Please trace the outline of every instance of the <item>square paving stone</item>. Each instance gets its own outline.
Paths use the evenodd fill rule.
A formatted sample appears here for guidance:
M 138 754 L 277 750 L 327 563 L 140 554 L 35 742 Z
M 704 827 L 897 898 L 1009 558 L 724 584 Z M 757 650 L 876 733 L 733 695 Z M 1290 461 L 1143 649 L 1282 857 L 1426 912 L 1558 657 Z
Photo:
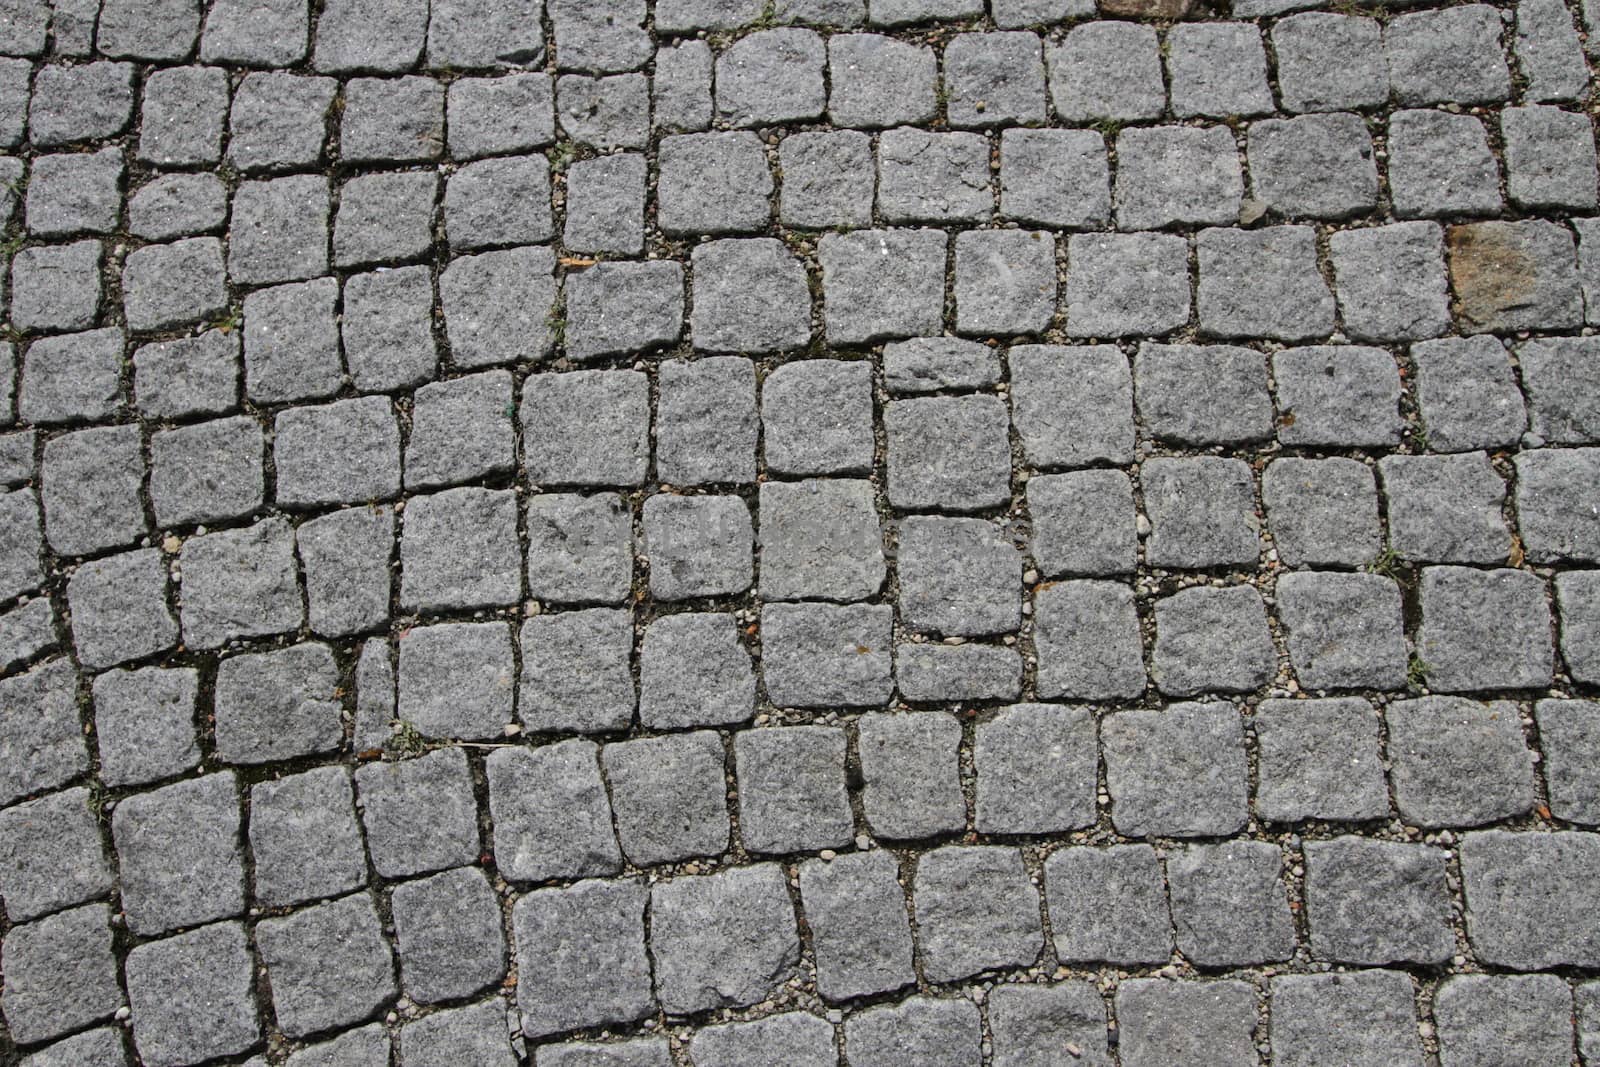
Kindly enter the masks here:
M 980 833 L 1023 834 L 1057 833 L 1090 825 L 1095 821 L 1095 783 L 1098 764 L 1094 722 L 1086 710 L 1046 704 L 1021 704 L 999 709 L 994 718 L 977 725 L 973 753 L 976 780 L 975 827 Z
M 650 561 L 650 591 L 656 598 L 668 601 L 739 594 L 750 588 L 753 580 L 753 533 L 749 506 L 737 496 L 678 496 L 659 493 L 646 499 L 642 512 L 645 549 Z
M 1496 1062 L 1519 1061 L 1534 1067 L 1564 1065 L 1571 1062 L 1572 992 L 1563 980 L 1551 975 L 1504 976 L 1460 975 L 1447 979 L 1435 994 L 1434 1015 L 1438 1025 L 1441 1061 L 1455 1067 L 1483 1067 Z
M 651 947 L 653 951 L 655 991 L 663 1009 L 670 1014 L 687 1014 L 717 1007 L 742 1007 L 761 1001 L 793 974 L 799 961 L 800 948 L 792 906 L 781 867 L 774 862 L 727 869 L 711 875 L 681 877 L 658 883 L 651 890 Z
M 120 151 L 107 149 L 93 154 L 63 154 L 36 157 L 26 186 L 25 207 L 28 232 L 39 237 L 60 237 L 83 233 L 106 234 L 116 230 L 121 214 L 120 201 L 124 170 Z
M 844 854 L 831 861 L 809 859 L 799 866 L 800 889 L 817 959 L 818 989 L 824 998 L 835 1001 L 903 988 L 914 981 L 912 941 L 903 887 L 899 883 L 899 865 L 892 854 L 882 851 Z
M 134 670 L 116 670 L 99 675 L 94 681 L 95 734 L 99 749 L 101 781 L 110 786 L 138 784 L 174 775 L 197 765 L 200 761 L 195 714 L 199 672 L 192 668 L 147 667 Z
M 1460 692 L 1547 686 L 1554 665 L 1544 582 L 1529 572 L 1506 569 L 1483 571 L 1463 567 L 1443 566 L 1423 569 L 1420 595 L 1422 619 L 1417 638 L 1417 655 L 1425 665 L 1428 685 L 1435 690 Z
M 859 131 L 800 132 L 785 137 L 779 146 L 779 164 L 783 178 L 779 211 L 780 220 L 787 226 L 812 229 L 871 225 L 874 194 L 871 139 Z M 834 37 L 835 49 L 845 37 Z M 658 84 L 661 61 L 658 54 Z
M 271 0 L 265 3 L 248 3 L 243 0 L 222 0 L 214 5 L 206 18 L 200 44 L 200 57 L 204 62 L 266 67 L 295 65 L 306 57 L 308 20 L 306 5 L 295 0 Z
M 1360 566 L 1375 558 L 1382 544 L 1375 480 L 1371 469 L 1356 461 L 1344 458 L 1310 459 L 1287 457 L 1271 461 L 1262 477 L 1262 496 L 1274 542 L 1282 561 L 1291 566 Z
M 928 1067 L 976 1067 L 981 1061 L 981 1018 L 976 1005 L 964 996 L 947 999 L 916 995 L 897 1004 L 884 1005 L 853 1014 L 845 1023 L 845 1040 L 850 1050 L 851 1062 L 862 1067 L 889 1067 L 909 1060 Z
M 229 80 L 225 71 L 214 67 L 183 67 L 153 71 L 145 80 L 138 147 L 140 160 L 166 166 L 214 164 L 221 158 L 222 137 L 229 110 Z M 58 9 L 58 41 L 61 33 L 59 26 L 65 12 Z
M 1504 139 L 1508 194 L 1513 204 L 1528 210 L 1592 211 L 1596 204 L 1596 153 L 1590 120 L 1555 107 L 1537 106 L 1506 108 L 1501 114 L 1501 131 Z
M 301 903 L 323 897 L 339 895 L 360 887 L 366 880 L 365 856 L 353 804 L 354 800 L 349 773 L 340 767 L 324 767 L 261 783 L 251 787 L 249 837 L 254 866 L 254 897 L 258 903 L 270 906 Z
M 399 680 L 397 715 L 428 737 L 498 739 L 512 719 L 515 668 L 510 627 L 502 622 L 452 623 L 410 628 L 399 640 Z
M 1467 338 L 1445 338 L 1412 345 L 1409 353 L 1417 368 L 1417 397 L 1430 451 L 1457 452 L 1514 445 L 1528 426 L 1527 414 L 1505 346 L 1497 338 L 1482 336 Z M 1525 373 L 1530 361 L 1531 345 L 1521 353 Z
M 467 866 L 395 886 L 391 894 L 402 986 L 409 997 L 421 1004 L 473 995 L 503 978 L 506 971 L 506 946 L 499 900 L 482 870 Z
M 1046 1064 L 1068 1043 L 1079 1050 L 1073 1059 L 1089 1067 L 1109 1067 L 1111 1062 L 1105 1027 L 1106 1009 L 1100 994 L 1091 984 L 1079 980 L 1045 985 L 1019 984 L 997 986 L 988 995 L 989 1022 L 994 1044 L 994 1067 L 1029 1067 Z
M 766 600 L 815 598 L 839 600 L 863 599 L 878 592 L 886 573 L 873 489 L 865 480 L 816 480 L 788 483 L 765 483 L 760 488 L 759 503 L 763 568 L 760 591 Z
M 871 129 L 930 122 L 935 116 L 937 103 L 937 61 L 933 49 L 879 34 L 858 33 L 834 35 L 828 41 L 829 73 L 828 117 L 835 126 Z
M 1550 444 L 1585 444 L 1600 441 L 1600 406 L 1593 394 L 1595 355 L 1600 351 L 1594 338 L 1576 337 L 1528 341 L 1518 346 L 1517 355 L 1522 371 L 1522 382 L 1527 394 L 1533 432 Z
M 845 782 L 846 737 L 842 730 L 828 727 L 804 726 L 737 733 L 733 743 L 737 771 L 740 825 L 744 845 L 751 853 L 788 853 L 843 846 L 853 838 L 854 825 Z
M 1541 970 L 1563 966 L 1593 967 L 1600 956 L 1600 941 L 1582 919 L 1597 906 L 1596 879 L 1600 874 L 1600 844 L 1591 835 L 1572 832 L 1532 834 L 1490 830 L 1464 835 L 1460 851 L 1468 937 L 1478 959 L 1488 965 L 1516 970 Z
M 112 416 L 120 404 L 120 377 L 126 338 L 120 329 L 104 328 L 58 337 L 37 338 L 22 355 L 20 383 L 15 383 L 18 414 L 23 421 L 39 424 L 105 420 Z
M 1170 83 L 1173 112 L 1180 117 L 1205 116 L 1224 118 L 1270 113 L 1273 109 L 1272 94 L 1268 84 L 1266 55 L 1258 28 L 1242 23 L 1190 24 L 1177 26 L 1169 33 L 1166 63 Z
M 1118 226 L 1129 230 L 1152 229 L 1178 224 L 1226 225 L 1237 220 L 1244 187 L 1239 162 L 1239 153 L 1231 132 L 1224 127 L 1164 126 L 1124 130 L 1116 138 L 1118 165 L 1115 200 Z M 1252 174 L 1259 190 L 1264 178 L 1252 163 Z
M 1330 255 L 1335 274 L 1338 301 L 1347 335 L 1358 341 L 1408 341 L 1437 336 L 1449 330 L 1451 322 L 1441 227 L 1432 222 L 1406 222 L 1385 226 L 1339 232 L 1330 237 Z
M 35 79 L 28 110 L 29 139 L 35 147 L 46 148 L 81 142 L 109 139 L 122 132 L 133 114 L 133 64 L 98 61 L 74 66 L 51 64 L 41 67 Z
M 135 330 L 159 330 L 197 323 L 226 313 L 229 303 L 221 245 L 216 238 L 196 237 L 166 245 L 147 246 L 127 255 L 122 275 L 124 312 L 129 328 Z
M 822 117 L 826 93 L 824 81 L 825 39 L 811 30 L 789 27 L 760 30 L 743 37 L 718 55 L 715 70 L 717 119 L 728 126 L 736 128 L 797 123 Z
M 565 351 L 572 360 L 587 361 L 606 356 L 623 355 L 674 343 L 679 339 L 684 319 L 684 282 L 682 265 L 668 261 L 600 263 L 568 278 L 566 300 Z
M 10 928 L 6 937 L 7 983 L 0 1000 L 13 1040 L 24 1045 L 53 1039 L 110 1016 L 125 1002 L 117 981 L 117 964 L 113 954 L 109 909 L 103 904 L 93 904 Z
M 428 255 L 433 246 L 433 224 L 438 178 L 428 171 L 360 175 L 346 182 L 340 190 L 340 201 L 333 232 L 333 259 L 338 266 L 354 266 L 410 260 Z
M 447 90 L 447 122 L 449 155 L 455 159 L 467 159 L 490 155 L 528 151 L 549 144 L 555 139 L 553 82 L 549 75 L 541 72 L 527 72 L 494 77 L 462 77 L 451 82 Z
M 350 276 L 345 281 L 340 329 L 348 371 L 356 388 L 365 392 L 386 392 L 413 386 L 432 378 L 439 362 L 432 327 L 433 286 L 427 267 L 417 266 L 386 269 L 371 273 Z
M 755 684 L 750 655 L 739 641 L 736 621 L 732 615 L 719 613 L 684 613 L 657 618 L 645 630 L 639 657 L 639 709 L 641 725 L 655 729 L 733 724 L 749 719 L 753 712 Z
M 449 176 L 443 202 L 443 218 L 452 249 L 471 250 L 548 241 L 554 235 L 550 206 L 550 165 L 542 155 L 481 160 L 465 164 Z
M 1194 569 L 1255 564 L 1261 552 L 1254 502 L 1253 479 L 1248 465 L 1242 460 L 1211 457 L 1149 459 L 1139 471 L 1151 530 L 1146 546 L 1146 561 L 1150 566 L 1177 569 Z
M 755 480 L 758 427 L 755 368 L 750 359 L 722 355 L 688 362 L 673 361 L 660 366 L 656 429 L 656 467 L 659 480 L 677 485 L 701 485 L 711 483 L 747 483 Z
M 47 598 L 39 598 L 18 605 L 0 615 L 0 667 L 10 670 L 59 647 L 55 609 Z
M 1323 572 L 1282 574 L 1277 584 L 1277 607 L 1291 662 L 1302 686 L 1316 690 L 1346 688 L 1394 689 L 1403 687 L 1407 673 L 1407 655 L 1403 629 L 1401 593 L 1393 579 L 1375 574 Z
M 1132 590 L 1125 584 L 1109 581 L 1074 580 L 1048 584 L 1035 592 L 1035 641 L 1038 664 L 1036 686 L 1040 697 L 1097 700 L 1133 699 L 1144 693 L 1146 681 L 1139 626 Z
M 1149 845 L 1115 845 L 1108 847 L 1066 847 L 1052 853 L 1045 861 L 1045 881 L 1055 949 L 1058 958 L 1067 962 L 1108 962 L 1125 965 L 1167 963 L 1173 951 L 1173 935 L 1160 862 Z
M 1371 212 L 1377 205 L 1378 181 L 1371 140 L 1363 120 L 1354 114 L 1311 114 L 1289 119 L 1268 119 L 1251 124 L 1248 136 L 1248 156 L 1254 196 L 1273 213 L 1288 218 L 1338 219 Z
M 945 46 L 943 84 L 946 112 L 951 126 L 962 128 L 979 128 L 1047 122 L 1046 74 L 1039 36 L 1030 32 L 959 33 Z
M 897 565 L 902 625 L 949 635 L 978 636 L 1015 630 L 1019 624 L 1021 557 L 1000 527 L 983 520 L 925 517 L 911 517 L 900 523 Z M 763 556 L 763 582 L 769 564 Z M 763 487 L 764 498 L 771 489 Z
M 1010 498 L 1010 469 L 1009 422 L 1004 402 L 992 395 L 898 400 L 887 403 L 884 419 L 888 453 L 888 494 L 891 504 L 901 508 L 975 511 L 1006 504 Z
M 236 637 L 265 636 L 291 631 L 302 625 L 303 610 L 294 561 L 293 531 L 286 521 L 273 518 L 239 530 L 220 531 L 187 539 L 179 556 L 183 575 L 180 602 L 185 643 L 194 648 L 216 648 Z
M 1318 269 L 1314 231 L 1308 226 L 1273 226 L 1258 230 L 1210 229 L 1201 231 L 1196 237 L 1199 271 L 1196 297 L 1201 335 L 1228 338 L 1262 338 L 1286 341 L 1306 340 L 1331 334 L 1334 324 L 1335 301 Z
M 286 1035 L 297 1036 L 366 1020 L 397 994 L 393 960 L 371 899 L 362 893 L 306 908 L 287 917 L 263 919 L 256 928 L 257 945 L 271 984 L 278 1023 Z
M 146 534 L 147 526 L 139 497 L 143 463 L 140 431 L 134 424 L 80 430 L 53 438 L 44 444 L 41 466 L 45 537 L 57 555 L 84 555 L 131 544 Z
M 357 78 L 346 83 L 339 143 L 342 163 L 355 163 L 427 160 L 438 157 L 442 151 L 444 136 L 444 87 L 432 79 L 412 76 L 393 79 Z
M 77 675 L 67 659 L 54 659 L 10 678 L 0 679 L 0 706 L 7 710 L 0 718 L 0 756 L 7 757 L 0 764 L 0 802 L 9 803 L 34 792 L 62 785 L 89 768 L 77 706 Z
M 166 528 L 245 517 L 259 508 L 264 500 L 263 449 L 263 430 L 254 418 L 243 416 L 203 422 L 152 433 L 150 443 L 150 494 L 158 527 Z
M 339 288 L 335 279 L 327 278 L 256 291 L 245 298 L 243 339 L 246 394 L 258 405 L 331 397 L 342 385 L 338 327 L 335 308 Z
M 409 498 L 402 525 L 400 605 L 406 610 L 445 611 L 514 604 L 520 599 L 522 560 L 516 532 L 517 504 L 514 491 L 467 487 Z
M 1104 140 L 1097 131 L 1079 130 L 1007 129 L 1001 134 L 1000 214 L 1027 224 L 1073 229 L 1097 228 L 1110 220 L 1109 170 Z
M 652 82 L 652 117 L 655 129 L 679 133 L 703 131 L 710 126 L 712 111 L 712 88 L 713 56 L 709 45 L 704 40 L 686 40 L 658 48 L 655 57 L 655 70 Z
M 539 600 L 560 603 L 586 603 L 621 604 L 632 588 L 633 562 L 631 516 L 626 500 L 615 494 L 578 495 L 557 493 L 529 496 L 525 510 L 528 535 L 527 582 L 530 595 Z
M 1401 392 L 1399 372 L 1392 355 L 1381 349 L 1358 346 L 1312 346 L 1280 350 L 1272 356 L 1273 373 L 1277 386 L 1280 415 L 1278 426 L 1279 441 L 1287 445 L 1345 448 L 1358 447 L 1393 447 L 1399 443 L 1404 424 L 1398 408 Z
M 111 878 L 88 788 L 73 788 L 0 810 L 0 894 L 12 923 L 20 923 L 109 893 Z
M 1600 754 L 1600 707 L 1588 700 L 1539 700 L 1536 710 L 1550 810 L 1559 818 L 1588 825 L 1600 824 Z
M 1252 721 L 1257 741 L 1258 779 L 1254 809 L 1261 819 L 1290 822 L 1311 818 L 1333 821 L 1361 821 L 1384 817 L 1389 810 L 1384 771 L 1379 749 L 1379 715 L 1361 698 L 1328 698 L 1307 700 L 1266 700 L 1260 704 Z
M 1032 965 L 1043 946 L 1038 891 L 1030 881 L 1019 851 L 1014 848 L 948 846 L 925 853 L 918 862 L 913 889 L 917 905 L 919 938 L 924 974 L 932 981 L 950 981 L 968 977 L 983 971 Z
M 535 1038 L 594 1026 L 632 1023 L 656 1011 L 651 984 L 651 958 L 646 954 L 645 915 L 649 891 L 640 879 L 610 881 L 584 880 L 567 887 L 540 888 L 519 897 L 512 912 L 518 967 L 517 1003 L 522 1012 L 522 1033 Z M 569 1060 L 573 1067 L 594 1059 Z M 656 925 L 653 932 L 659 937 L 663 927 Z
M 1499 102 L 1509 97 L 1512 88 L 1509 71 L 1499 43 L 1503 28 L 1497 11 L 1485 4 L 1469 4 L 1457 9 L 1419 12 L 1394 18 L 1385 26 L 1383 45 L 1396 101 L 1409 106 L 1437 103 L 1471 104 Z
M 954 292 L 957 309 L 957 329 L 964 334 L 1041 334 L 1053 320 L 1056 304 L 1055 239 L 1045 231 L 968 231 L 957 235 Z
M 400 494 L 400 435 L 393 409 L 387 397 L 358 397 L 318 407 L 292 408 L 279 414 L 274 421 L 274 453 L 277 503 L 286 508 L 305 508 L 388 499 Z
M 1159 118 L 1166 104 L 1157 36 L 1153 28 L 1128 22 L 1104 21 L 1075 26 L 1059 43 L 1047 51 L 1051 98 L 1056 116 L 1070 124 L 1090 123 L 1098 120 L 1135 121 Z
M 193 5 L 181 2 L 134 3 L 127 0 L 104 0 L 96 29 L 96 48 L 102 54 L 116 58 L 132 58 L 152 60 L 180 60 L 192 50 L 200 24 L 200 14 Z
M 1516 503 L 1522 538 L 1529 559 L 1536 562 L 1576 561 L 1592 563 L 1600 560 L 1600 513 L 1596 509 L 1595 471 L 1600 468 L 1600 449 L 1550 449 L 1523 453 L 1515 458 L 1517 477 Z
M 994 212 L 994 191 L 989 186 L 989 141 L 978 133 L 931 133 L 905 125 L 878 135 L 878 211 L 886 222 L 982 222 Z
M 696 349 L 758 353 L 805 347 L 811 336 L 811 305 L 806 268 L 775 239 L 724 239 L 697 245 L 692 252 L 694 295 L 691 326 Z
M 1229 703 L 1179 703 L 1160 711 L 1130 710 L 1108 715 L 1102 725 L 1102 740 L 1114 824 L 1125 836 L 1214 836 L 1234 833 L 1245 824 L 1248 804 L 1248 786 L 1242 728 L 1238 711 Z
M 1270 1037 L 1277 1062 L 1304 1067 L 1332 1060 L 1358 1067 L 1419 1067 L 1424 1062 L 1416 1025 L 1416 1012 L 1410 976 L 1400 972 L 1379 970 L 1353 973 L 1277 976 L 1270 983 L 1272 1014 Z
M 454 362 L 459 367 L 472 369 L 514 362 L 534 362 L 549 354 L 552 348 L 557 296 L 553 255 L 547 247 L 528 247 L 455 257 L 439 277 L 440 299 Z
M 1484 452 L 1475 452 L 1452 456 L 1387 456 L 1378 465 L 1387 502 L 1391 545 L 1400 556 L 1422 562 L 1469 563 L 1491 564 L 1504 561 L 1511 548 L 1511 536 L 1502 516 L 1506 487 Z
M 243 927 L 235 922 L 208 926 L 171 938 L 136 946 L 128 955 L 126 969 L 134 1040 L 142 1057 L 151 1062 L 192 1063 L 216 1056 L 242 1053 L 259 1041 L 261 1032 L 252 979 L 253 964 Z
M 1454 308 L 1463 333 L 1502 333 L 1529 329 L 1552 330 L 1578 327 L 1582 319 L 1581 295 L 1571 234 L 1564 228 L 1543 220 L 1532 219 L 1513 222 L 1497 221 L 1454 225 L 1447 232 L 1450 277 L 1455 298 Z
M 224 772 L 185 780 L 122 800 L 113 811 L 111 827 L 120 870 L 120 893 L 128 928 L 139 936 L 157 935 L 186 926 L 239 915 L 245 908 L 238 790 L 233 772 Z
M 576 739 L 534 749 L 500 749 L 490 753 L 486 767 L 490 789 L 490 813 L 494 820 L 494 863 L 503 877 L 519 881 L 546 881 L 552 878 L 585 878 L 618 873 L 623 864 L 611 823 L 611 804 L 600 774 L 599 745 Z
M 648 80 L 644 75 L 629 73 L 597 78 L 563 74 L 557 81 L 556 117 L 563 132 L 577 144 L 588 145 L 603 151 L 619 147 L 645 148 L 648 140 Z
M 238 335 L 211 329 L 200 336 L 144 345 L 135 350 L 133 357 L 135 401 L 141 412 L 154 417 L 175 417 L 223 414 L 234 408 L 238 402 L 240 371 L 240 344 Z
M 514 467 L 513 381 L 509 372 L 500 369 L 422 386 L 414 393 L 411 428 L 405 451 L 405 482 L 407 488 L 430 488 L 482 479 L 507 472 Z
M 167 566 L 156 549 L 143 549 L 85 563 L 68 580 L 66 592 L 71 613 L 73 642 L 81 665 L 98 670 L 168 650 L 178 642 L 178 625 L 167 603 Z
M 862 807 L 874 835 L 884 839 L 910 840 L 961 831 L 966 825 L 966 804 L 961 792 L 960 767 L 961 724 L 952 716 L 935 712 L 917 712 L 909 714 L 868 713 L 857 721 Z
M 873 428 L 872 365 L 867 361 L 819 360 L 789 362 L 770 371 L 761 384 L 761 416 L 763 455 L 768 471 L 785 474 L 865 473 L 872 467 L 875 445 Z
M 520 405 L 524 462 L 530 482 L 549 484 L 636 486 L 644 483 L 649 457 L 649 382 L 644 374 L 633 371 L 579 371 L 531 376 L 524 382 Z
M 1143 978 L 1123 982 L 1116 992 L 1120 1057 L 1125 1067 L 1151 1067 L 1200 1059 L 1219 1065 L 1246 1065 L 1257 1057 L 1253 1037 L 1257 1023 L 1256 991 L 1245 982 L 1235 980 L 1183 981 Z
M 633 69 L 642 66 L 650 58 L 654 45 L 643 26 L 647 8 L 637 0 L 606 0 L 600 3 L 589 3 L 584 0 L 551 0 L 549 6 L 559 64 L 562 69 L 609 71 Z
M 596 608 L 527 618 L 521 629 L 521 683 L 518 699 L 519 714 L 526 728 L 535 731 L 601 732 L 625 729 L 632 720 L 637 695 L 630 670 L 633 630 L 629 611 Z
M 1138 413 L 1146 428 L 1153 436 L 1192 445 L 1229 444 L 1263 440 L 1272 434 L 1273 408 L 1267 385 L 1266 366 L 1259 352 L 1235 346 L 1170 345 L 1142 342 L 1133 364 Z
M 763 146 L 756 134 L 746 131 L 664 136 L 659 145 L 657 198 L 658 224 L 667 235 L 709 234 L 754 232 L 764 229 L 772 217 L 770 199 L 775 186 Z
M 339 671 L 328 646 L 309 642 L 269 651 L 237 655 L 222 661 L 218 668 L 214 701 L 217 752 L 220 758 L 232 763 L 261 763 L 325 752 L 337 748 L 343 739 L 342 706 L 338 689 Z
M 362 764 L 355 773 L 369 853 L 376 872 L 386 878 L 401 878 L 475 862 L 479 856 L 479 830 L 471 775 L 463 749 L 446 747 L 406 761 Z
M 315 166 L 322 160 L 328 135 L 327 118 L 339 85 L 332 78 L 306 77 L 277 70 L 247 73 L 236 88 L 229 116 L 228 161 L 246 173 L 302 169 Z
M 305 577 L 309 626 L 315 633 L 336 638 L 380 628 L 389 620 L 395 535 L 394 510 L 388 507 L 366 506 L 335 512 L 303 523 L 296 531 L 297 547 Z
M 541 16 L 543 4 L 534 0 L 508 5 L 487 4 L 477 0 L 441 0 L 429 10 L 426 62 L 432 67 L 453 70 L 508 66 L 540 65 L 544 58 L 544 40 Z
M 1234 841 L 1220 844 L 1189 845 L 1168 855 L 1166 863 L 1177 946 L 1184 956 L 1199 966 L 1238 966 L 1288 959 L 1295 952 L 1296 936 L 1282 874 L 1282 858 L 1277 846 L 1266 842 Z
M 834 1027 L 827 1021 L 801 1011 L 792 1011 L 758 1020 L 708 1027 L 696 1033 L 692 1041 L 695 1062 L 702 1067 L 736 1067 L 754 1062 L 779 1062 L 797 1067 L 826 1067 L 837 1062 Z
M 1571 100 L 1584 91 L 1587 78 L 1583 60 L 1583 51 L 1573 27 L 1570 14 L 1563 8 L 1541 0 L 1517 11 L 1515 50 L 1516 58 L 1528 81 L 1527 97 L 1539 100 Z
M 714 731 L 697 731 L 691 733 L 633 740 L 605 746 L 600 753 L 609 788 L 622 852 L 632 864 L 642 867 L 700 856 L 716 856 L 725 851 L 730 843 L 723 742 Z
M 102 247 L 98 240 L 86 240 L 64 245 L 32 246 L 16 252 L 11 259 L 11 322 L 18 329 L 52 333 L 87 329 L 94 325 L 102 300 Z
M 869 344 L 877 341 L 939 333 L 943 323 L 945 270 L 948 236 L 939 231 L 923 229 L 864 230 L 825 234 L 818 242 L 817 257 L 822 269 L 825 326 L 828 342 L 834 346 Z
M 1292 112 L 1315 112 L 1370 109 L 1386 104 L 1389 94 L 1389 76 L 1382 49 L 1381 26 L 1376 19 L 1349 14 L 1310 12 L 1292 15 L 1276 23 L 1271 32 L 1283 109 Z
M 1395 111 L 1388 120 L 1388 173 L 1393 210 L 1397 217 L 1438 217 L 1448 215 L 1486 215 L 1498 213 L 1502 205 L 1498 165 L 1490 149 L 1481 121 L 1472 115 L 1457 115 L 1430 109 Z
M 1154 651 L 1152 675 L 1161 692 L 1180 697 L 1203 692 L 1248 692 L 1268 683 L 1276 672 L 1277 657 L 1271 641 L 1261 596 L 1252 586 L 1192 587 L 1158 601 L 1155 608 L 1157 635 Z
M 1077 575 L 1103 577 L 1134 572 L 1137 554 L 1135 507 L 1131 483 L 1123 472 L 1110 470 L 1088 470 L 1035 476 L 1027 483 L 1027 505 L 1033 524 L 1030 548 L 1037 566 L 1048 576 Z
M 1311 951 L 1315 958 L 1349 964 L 1380 965 L 1395 963 L 1442 964 L 1456 949 L 1451 925 L 1452 907 L 1447 885 L 1448 852 L 1431 846 L 1342 836 L 1329 840 L 1308 842 L 1304 847 L 1306 870 L 1305 892 Z
M 1169 234 L 1140 234 L 1097 233 L 1074 235 L 1068 239 L 1068 269 L 1064 295 L 1068 336 L 1078 338 L 1122 337 L 1140 334 L 1164 334 L 1185 326 L 1190 319 L 1189 243 L 1180 236 Z
M 760 625 L 763 638 L 763 677 L 768 697 L 774 704 L 785 707 L 872 706 L 887 702 L 893 690 L 891 674 L 892 609 L 883 605 L 837 605 L 811 604 L 774 604 L 763 606 Z
M 1517 705 L 1504 701 L 1485 704 L 1456 697 L 1431 696 L 1389 704 L 1386 717 L 1389 728 L 1388 750 L 1396 804 L 1401 816 L 1412 824 L 1427 826 L 1476 826 L 1529 811 L 1533 805 L 1532 756 L 1525 741 Z
M 312 277 L 327 271 L 328 180 L 310 174 L 242 183 L 235 194 L 231 215 L 228 273 L 233 283 L 250 285 L 288 282 Z
M 645 202 L 647 190 L 647 161 L 644 155 L 636 153 L 619 153 L 571 163 L 566 172 L 566 221 L 562 240 L 569 250 L 587 252 L 608 252 L 637 255 L 643 251 Z
M 483 1002 L 446 1010 L 409 1022 L 400 1029 L 399 1046 L 406 1063 L 423 1067 L 469 1061 L 482 1067 L 516 1067 L 519 1061 L 509 1033 L 507 1006 L 502 1000 L 494 999 Z

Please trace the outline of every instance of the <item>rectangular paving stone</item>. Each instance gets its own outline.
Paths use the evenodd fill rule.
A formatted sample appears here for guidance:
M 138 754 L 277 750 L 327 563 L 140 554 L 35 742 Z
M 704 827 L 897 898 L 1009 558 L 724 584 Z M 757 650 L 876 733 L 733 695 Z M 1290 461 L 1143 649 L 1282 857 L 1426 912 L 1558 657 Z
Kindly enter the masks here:
M 960 762 L 961 726 L 955 718 L 938 712 L 917 712 L 909 714 L 868 713 L 857 721 L 857 749 L 860 768 L 862 807 L 872 831 L 878 838 L 910 840 L 961 831 L 966 825 L 966 804 L 962 795 Z

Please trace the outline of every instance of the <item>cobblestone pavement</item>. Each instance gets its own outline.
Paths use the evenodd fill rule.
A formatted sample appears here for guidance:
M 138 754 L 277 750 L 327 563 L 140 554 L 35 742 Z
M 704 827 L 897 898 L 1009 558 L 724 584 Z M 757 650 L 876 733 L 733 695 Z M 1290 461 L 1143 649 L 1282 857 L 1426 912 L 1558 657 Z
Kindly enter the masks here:
M 213 1064 L 306 1067 L 1088 1067 L 1600 1064 L 1600 341 L 1600 210 L 1583 11 L 1549 0 L 1426 6 L 1234 0 L 1229 14 L 1143 0 L 823 0 L 299 0 L 0 0 L 0 189 L 8 321 L 0 361 L 0 1064 L 45 1067 Z

